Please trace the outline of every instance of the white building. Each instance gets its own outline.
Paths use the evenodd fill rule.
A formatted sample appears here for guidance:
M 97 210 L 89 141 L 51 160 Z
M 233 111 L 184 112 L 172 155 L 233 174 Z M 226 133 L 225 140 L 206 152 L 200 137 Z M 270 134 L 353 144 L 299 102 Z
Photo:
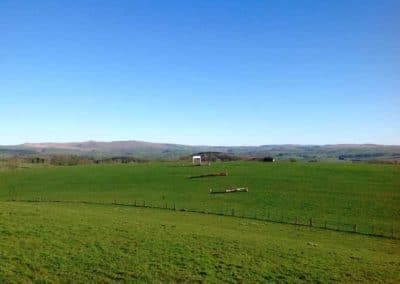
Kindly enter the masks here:
M 192 164 L 195 165 L 201 165 L 201 157 L 200 155 L 196 155 L 192 157 Z

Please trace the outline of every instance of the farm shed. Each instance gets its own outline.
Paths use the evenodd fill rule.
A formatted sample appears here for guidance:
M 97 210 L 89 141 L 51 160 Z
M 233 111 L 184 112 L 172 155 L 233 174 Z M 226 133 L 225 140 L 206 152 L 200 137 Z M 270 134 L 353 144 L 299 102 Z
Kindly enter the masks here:
M 201 157 L 200 155 L 196 155 L 192 157 L 192 164 L 195 165 L 201 165 Z

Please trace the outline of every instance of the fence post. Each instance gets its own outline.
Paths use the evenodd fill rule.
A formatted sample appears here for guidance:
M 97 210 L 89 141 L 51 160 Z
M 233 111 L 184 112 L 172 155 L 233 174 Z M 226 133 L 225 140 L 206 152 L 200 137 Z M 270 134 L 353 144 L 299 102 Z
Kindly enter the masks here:
M 354 232 L 358 233 L 357 232 L 357 224 L 354 224 L 354 228 L 353 226 Z
M 231 211 L 231 215 L 234 216 L 235 216 L 235 213 L 233 208 Z
M 173 210 L 176 210 L 175 201 L 173 205 Z
M 310 218 L 309 223 L 310 227 L 314 226 L 313 225 L 313 221 L 312 218 Z

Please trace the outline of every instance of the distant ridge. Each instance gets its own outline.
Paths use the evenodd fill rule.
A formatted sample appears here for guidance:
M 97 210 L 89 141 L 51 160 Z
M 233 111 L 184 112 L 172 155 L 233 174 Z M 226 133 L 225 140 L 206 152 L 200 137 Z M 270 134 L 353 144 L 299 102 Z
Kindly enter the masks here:
M 48 142 L 42 143 L 25 143 L 20 145 L 4 146 L 0 146 L 0 154 L 4 155 L 45 154 L 68 154 L 94 156 L 132 156 L 140 158 L 153 159 L 175 159 L 200 152 L 219 152 L 233 155 L 249 157 L 257 157 L 272 156 L 278 159 L 286 159 L 293 158 L 301 160 L 369 160 L 373 159 L 400 160 L 400 146 L 396 145 L 356 144 L 301 145 L 293 144 L 250 146 L 223 146 L 189 145 L 165 143 L 158 143 L 133 140 L 104 142 L 103 141 L 92 141 L 61 143 Z
M 124 141 L 114 141 L 108 142 L 94 141 L 89 141 L 81 142 L 59 143 L 52 143 L 54 142 L 46 143 L 26 143 L 19 146 L 30 148 L 44 148 L 63 149 L 86 150 L 96 150 L 103 149 L 107 150 L 116 149 L 127 149 L 140 147 L 153 148 L 161 148 L 171 146 L 175 144 L 170 144 L 156 143 L 141 141 L 132 140 Z M 175 146 L 181 146 L 180 144 Z

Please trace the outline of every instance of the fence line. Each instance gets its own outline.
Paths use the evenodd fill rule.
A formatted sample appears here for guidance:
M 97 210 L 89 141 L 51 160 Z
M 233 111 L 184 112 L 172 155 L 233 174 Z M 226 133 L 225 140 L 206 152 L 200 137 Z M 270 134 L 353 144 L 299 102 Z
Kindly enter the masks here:
M 233 208 L 225 212 L 226 210 L 217 212 L 204 209 L 197 209 L 177 208 L 175 202 L 169 204 L 166 202 L 162 202 L 160 206 L 151 203 L 144 200 L 140 202 L 136 200 L 126 203 L 121 203 L 114 200 L 114 202 L 87 201 L 83 200 L 82 201 L 76 200 L 53 200 L 40 198 L 33 199 L 9 199 L 8 202 L 23 202 L 46 203 L 67 203 L 78 204 L 101 205 L 109 205 L 124 206 L 142 208 L 149 208 L 174 211 L 186 212 L 211 215 L 231 217 L 269 222 L 273 223 L 284 224 L 321 229 L 325 230 L 349 233 L 368 236 L 400 240 L 399 236 L 395 234 L 394 227 L 391 228 L 390 232 L 386 234 L 373 231 L 375 227 L 373 224 L 371 227 L 372 228 L 370 232 L 364 232 L 359 230 L 357 224 L 349 224 L 334 222 L 336 227 L 328 226 L 333 224 L 326 221 L 323 222 L 323 225 L 317 225 L 313 218 L 303 219 L 307 221 L 303 222 L 297 216 L 288 220 L 287 217 L 285 221 L 284 215 L 279 215 L 282 217 L 274 219 L 268 210 L 267 215 L 263 217 L 255 213 L 254 215 L 250 216 L 245 215 L 245 211 L 241 214 L 237 213 Z M 343 227 L 352 228 L 350 229 L 343 229 Z M 342 225 L 342 229 L 338 227 Z

